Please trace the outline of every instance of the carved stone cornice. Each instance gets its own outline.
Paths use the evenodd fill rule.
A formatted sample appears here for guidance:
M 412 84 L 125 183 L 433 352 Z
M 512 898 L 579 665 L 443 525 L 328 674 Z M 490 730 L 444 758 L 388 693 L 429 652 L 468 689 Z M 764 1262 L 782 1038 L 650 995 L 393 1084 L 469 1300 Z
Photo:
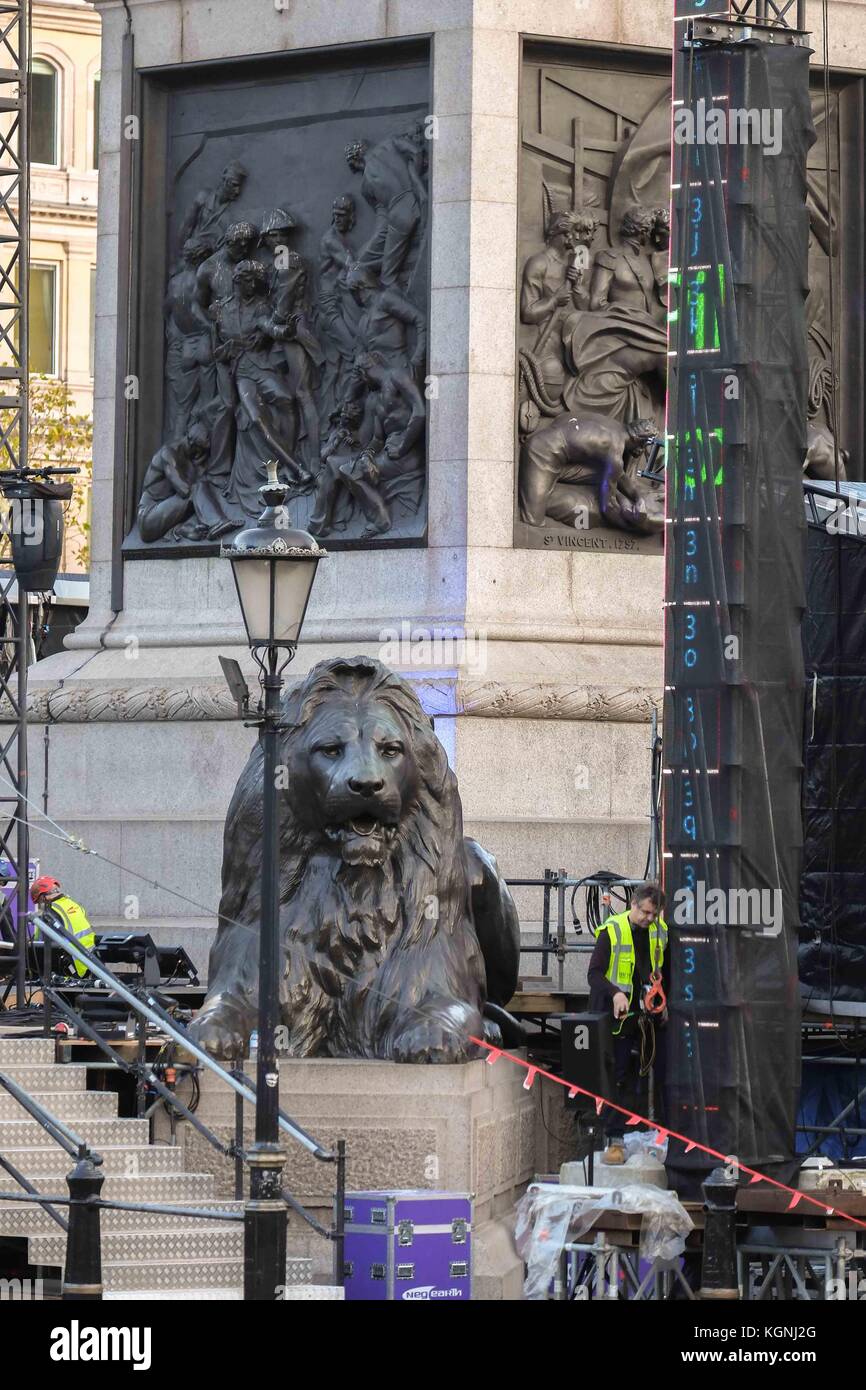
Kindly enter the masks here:
M 608 687 L 563 683 L 466 679 L 455 682 L 436 678 L 423 678 L 412 682 L 425 705 L 434 714 L 482 717 L 638 723 L 649 722 L 654 708 L 660 712 L 662 691 L 648 687 Z M 29 701 L 30 718 L 34 723 L 145 722 L 199 722 L 236 720 L 238 710 L 226 687 L 220 684 L 180 682 L 167 685 L 64 685 L 59 688 L 31 690 Z M 7 701 L 0 704 L 0 722 L 8 723 L 15 717 Z
M 169 685 L 71 686 L 32 692 L 29 701 L 30 717 L 34 723 L 143 722 L 192 722 L 230 720 L 237 717 L 237 708 L 227 688 L 218 684 L 178 683 Z M 8 707 L 0 704 L 0 718 L 8 718 Z
M 649 722 L 654 708 L 661 710 L 661 691 L 643 687 L 616 688 L 562 683 L 477 681 L 470 680 L 460 684 L 460 712 L 469 716 L 624 722 Z

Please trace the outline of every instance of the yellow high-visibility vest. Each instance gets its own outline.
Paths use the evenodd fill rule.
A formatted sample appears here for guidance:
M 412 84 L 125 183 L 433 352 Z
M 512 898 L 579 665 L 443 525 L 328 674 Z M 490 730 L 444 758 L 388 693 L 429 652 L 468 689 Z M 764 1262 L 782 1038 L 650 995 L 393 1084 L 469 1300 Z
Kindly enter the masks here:
M 62 895 L 49 902 L 48 907 L 55 912 L 60 920 L 61 928 L 80 942 L 85 949 L 92 950 L 95 943 L 95 934 L 82 907 L 66 895 Z M 88 967 L 83 958 L 76 952 L 74 947 L 70 945 L 67 950 L 71 957 L 77 974 L 82 977 L 87 973 Z M 34 939 L 38 939 L 40 932 L 37 922 L 34 932 Z
M 610 944 L 610 957 L 605 977 L 628 996 L 630 1010 L 633 996 L 633 979 L 636 959 L 632 925 L 627 911 L 608 918 L 602 923 L 597 935 L 603 930 L 607 931 Z M 668 935 L 667 924 L 660 916 L 649 925 L 651 967 L 654 972 L 662 970 Z M 620 1033 L 625 1018 L 614 1022 L 614 1034 Z

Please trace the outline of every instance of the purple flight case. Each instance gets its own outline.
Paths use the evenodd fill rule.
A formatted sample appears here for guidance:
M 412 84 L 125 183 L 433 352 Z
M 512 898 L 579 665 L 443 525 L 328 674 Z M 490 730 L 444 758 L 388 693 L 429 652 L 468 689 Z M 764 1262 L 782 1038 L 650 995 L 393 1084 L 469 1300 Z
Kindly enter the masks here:
M 345 1226 L 344 1267 L 346 1300 L 381 1301 L 454 1301 L 471 1299 L 471 1232 L 472 1200 L 468 1194 L 421 1190 L 353 1192 L 345 1195 Z

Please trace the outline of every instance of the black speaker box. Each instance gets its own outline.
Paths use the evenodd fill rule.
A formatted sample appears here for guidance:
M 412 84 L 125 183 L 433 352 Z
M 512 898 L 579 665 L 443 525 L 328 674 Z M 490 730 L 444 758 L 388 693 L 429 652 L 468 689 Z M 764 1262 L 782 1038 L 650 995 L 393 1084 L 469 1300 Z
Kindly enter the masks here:
M 615 1090 L 615 1074 L 611 1012 L 586 1012 L 563 1015 L 561 1021 L 562 1076 L 570 1085 L 579 1086 L 598 1096 L 612 1097 Z M 579 1096 L 565 1102 L 573 1109 L 586 1101 Z

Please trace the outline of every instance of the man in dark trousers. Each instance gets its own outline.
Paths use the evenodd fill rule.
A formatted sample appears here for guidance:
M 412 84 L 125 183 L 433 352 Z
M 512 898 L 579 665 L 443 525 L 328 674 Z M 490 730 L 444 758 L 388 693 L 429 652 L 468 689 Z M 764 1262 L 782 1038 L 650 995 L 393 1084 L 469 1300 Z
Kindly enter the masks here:
M 632 890 L 630 908 L 605 920 L 599 928 L 589 967 L 590 1010 L 596 1013 L 611 1009 L 614 1044 L 616 1095 L 609 1098 L 629 1110 L 637 1106 L 640 1080 L 654 1057 L 656 1084 L 661 1082 L 666 1007 L 656 1014 L 644 1008 L 646 995 L 656 978 L 664 989 L 667 926 L 662 915 L 664 894 L 656 883 L 644 883 Z M 610 1165 L 625 1163 L 623 1140 L 627 1116 L 610 1109 L 605 1129 L 608 1146 L 602 1160 Z

